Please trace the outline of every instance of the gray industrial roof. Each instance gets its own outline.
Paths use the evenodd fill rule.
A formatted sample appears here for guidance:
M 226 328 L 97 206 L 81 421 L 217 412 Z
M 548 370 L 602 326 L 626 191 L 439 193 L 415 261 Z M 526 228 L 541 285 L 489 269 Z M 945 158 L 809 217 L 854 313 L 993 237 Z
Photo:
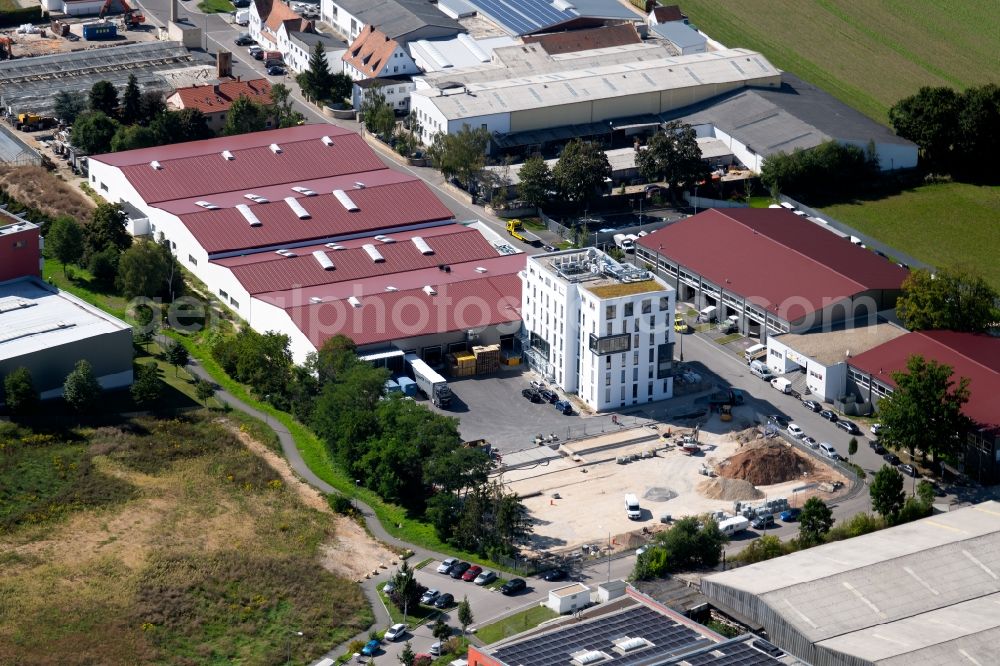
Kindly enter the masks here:
M 22 278 L 0 283 L 0 360 L 10 359 L 106 333 L 128 328 L 127 324 L 80 300 L 69 294 L 55 289 L 33 278 Z
M 776 339 L 800 354 L 826 366 L 832 365 L 848 360 L 848 355 L 855 356 L 908 333 L 905 329 L 891 323 L 878 323 L 871 325 L 857 326 L 839 330 L 801 334 L 789 333 L 775 336 Z
M 465 31 L 457 21 L 447 16 L 426 0 L 336 0 L 336 4 L 365 24 L 370 24 L 385 34 L 391 39 L 396 39 L 425 27 L 430 26 L 453 29 L 456 33 Z
M 996 642 L 1000 634 L 1000 502 L 990 501 L 843 541 L 827 544 L 768 561 L 709 576 L 702 581 L 702 592 L 711 599 L 763 623 L 772 636 L 782 631 L 774 625 L 779 618 L 812 644 L 819 655 L 841 653 L 866 663 L 917 666 L 952 663 L 984 664 L 996 662 Z
M 343 40 L 327 33 L 306 32 L 294 31 L 289 34 L 290 39 L 298 42 L 310 48 L 314 48 L 316 43 L 321 43 L 326 50 L 337 49 L 347 49 L 347 43 Z
M 658 23 L 651 28 L 656 34 L 668 40 L 681 49 L 699 46 L 707 44 L 707 39 L 695 29 L 686 24 L 679 22 L 671 22 L 667 23 Z

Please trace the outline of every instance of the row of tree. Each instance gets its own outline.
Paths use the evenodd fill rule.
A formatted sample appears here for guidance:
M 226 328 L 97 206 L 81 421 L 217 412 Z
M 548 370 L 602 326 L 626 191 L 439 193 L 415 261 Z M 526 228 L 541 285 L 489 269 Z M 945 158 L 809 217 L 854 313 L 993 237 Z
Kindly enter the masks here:
M 761 170 L 760 180 L 771 192 L 774 197 L 783 192 L 814 201 L 826 201 L 854 195 L 875 180 L 879 174 L 878 157 L 872 143 L 866 151 L 854 145 L 846 145 L 833 141 L 828 141 L 807 150 L 798 149 L 791 153 L 776 153 L 765 158 Z
M 700 517 L 690 516 L 677 520 L 670 529 L 656 533 L 648 549 L 637 557 L 632 576 L 636 581 L 660 577 L 672 572 L 698 567 L 715 567 L 721 559 L 723 547 L 728 540 L 720 530 L 714 518 L 704 516 Z

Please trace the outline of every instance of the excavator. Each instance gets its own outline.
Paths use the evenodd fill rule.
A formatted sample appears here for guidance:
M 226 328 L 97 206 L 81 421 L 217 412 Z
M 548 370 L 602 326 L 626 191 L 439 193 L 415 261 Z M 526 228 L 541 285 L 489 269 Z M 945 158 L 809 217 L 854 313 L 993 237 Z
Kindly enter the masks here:
M 135 29 L 141 24 L 145 23 L 146 17 L 138 10 L 132 8 L 126 0 L 118 0 L 122 6 L 123 10 L 122 24 L 125 29 Z M 114 0 L 105 0 L 99 14 L 99 19 L 103 20 L 109 11 Z

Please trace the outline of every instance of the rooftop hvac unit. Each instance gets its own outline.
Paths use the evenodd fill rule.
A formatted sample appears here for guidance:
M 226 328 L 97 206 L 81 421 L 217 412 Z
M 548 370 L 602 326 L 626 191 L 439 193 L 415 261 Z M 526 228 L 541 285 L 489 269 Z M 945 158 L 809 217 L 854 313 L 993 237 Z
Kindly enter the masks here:
M 248 205 L 244 204 L 237 204 L 235 207 L 241 214 L 251 227 L 258 227 L 262 226 L 262 223 Z
M 436 295 L 437 291 L 431 286 L 427 285 L 422 288 L 423 292 L 430 296 Z
M 334 270 L 335 266 L 331 259 L 327 255 L 326 253 L 321 250 L 317 250 L 312 253 L 314 257 L 323 269 L 324 270 L 329 271 Z
M 222 151 L 221 155 L 225 160 L 230 161 L 234 160 L 235 158 L 234 154 L 230 151 L 229 150 L 226 150 Z
M 339 189 L 333 191 L 333 194 L 345 209 L 350 212 L 356 212 L 360 209 L 353 201 L 344 191 Z
M 194 205 L 210 210 L 218 210 L 220 207 L 207 201 L 201 200 L 203 201 L 196 201 Z
M 345 247 L 336 243 L 328 243 L 324 245 L 326 247 L 333 250 L 341 250 L 345 249 Z
M 364 244 L 362 247 L 364 250 L 372 260 L 373 262 L 377 263 L 384 262 L 384 258 L 376 247 L 372 244 Z
M 248 193 L 244 194 L 244 198 L 248 199 L 257 203 L 268 203 L 271 201 L 265 197 L 258 195 L 254 193 Z
M 354 183 L 354 188 L 357 189 L 365 189 L 366 186 L 364 182 L 363 182 L 358 181 Z
M 389 244 L 390 243 L 394 243 L 396 240 L 387 235 L 380 234 L 373 237 L 377 240 L 383 243 Z
M 398 291 L 398 288 L 390 285 L 385 287 L 385 291 L 388 292 L 394 292 Z
M 477 273 L 483 274 L 488 272 L 487 268 L 481 266 L 474 268 Z
M 154 160 L 150 162 L 150 167 L 155 170 L 160 170 L 164 169 L 160 162 Z
M 421 236 L 414 236 L 411 240 L 418 250 L 424 255 L 430 255 L 434 254 L 434 251 Z
M 274 143 L 270 144 L 269 148 L 272 152 L 276 154 L 280 154 L 282 153 L 282 149 L 278 144 Z
M 296 215 L 298 218 L 303 220 L 311 218 L 311 214 L 294 198 L 290 197 L 286 197 L 284 200 Z
M 360 308 L 361 304 L 360 300 L 355 296 L 351 296 L 347 299 L 350 305 L 355 308 Z
M 314 296 L 309 298 L 311 304 L 319 304 L 323 302 L 323 298 Z
M 293 186 L 291 189 L 296 192 L 308 197 L 318 196 L 316 192 L 306 187 L 300 186 Z
M 325 135 L 320 138 L 322 142 L 325 146 L 330 147 L 334 145 L 334 142 L 330 136 L 326 135 Z

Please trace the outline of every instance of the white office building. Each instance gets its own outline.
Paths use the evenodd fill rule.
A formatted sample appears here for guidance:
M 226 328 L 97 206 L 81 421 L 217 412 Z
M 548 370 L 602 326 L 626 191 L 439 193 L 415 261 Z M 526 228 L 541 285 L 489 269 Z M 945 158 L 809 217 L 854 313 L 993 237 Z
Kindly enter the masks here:
M 568 250 L 529 257 L 522 278 L 522 314 L 524 326 L 524 344 L 531 366 L 568 393 L 574 393 L 594 411 L 603 411 L 672 397 L 672 366 L 674 335 L 675 290 L 650 272 L 618 262 L 594 247 L 583 250 Z

